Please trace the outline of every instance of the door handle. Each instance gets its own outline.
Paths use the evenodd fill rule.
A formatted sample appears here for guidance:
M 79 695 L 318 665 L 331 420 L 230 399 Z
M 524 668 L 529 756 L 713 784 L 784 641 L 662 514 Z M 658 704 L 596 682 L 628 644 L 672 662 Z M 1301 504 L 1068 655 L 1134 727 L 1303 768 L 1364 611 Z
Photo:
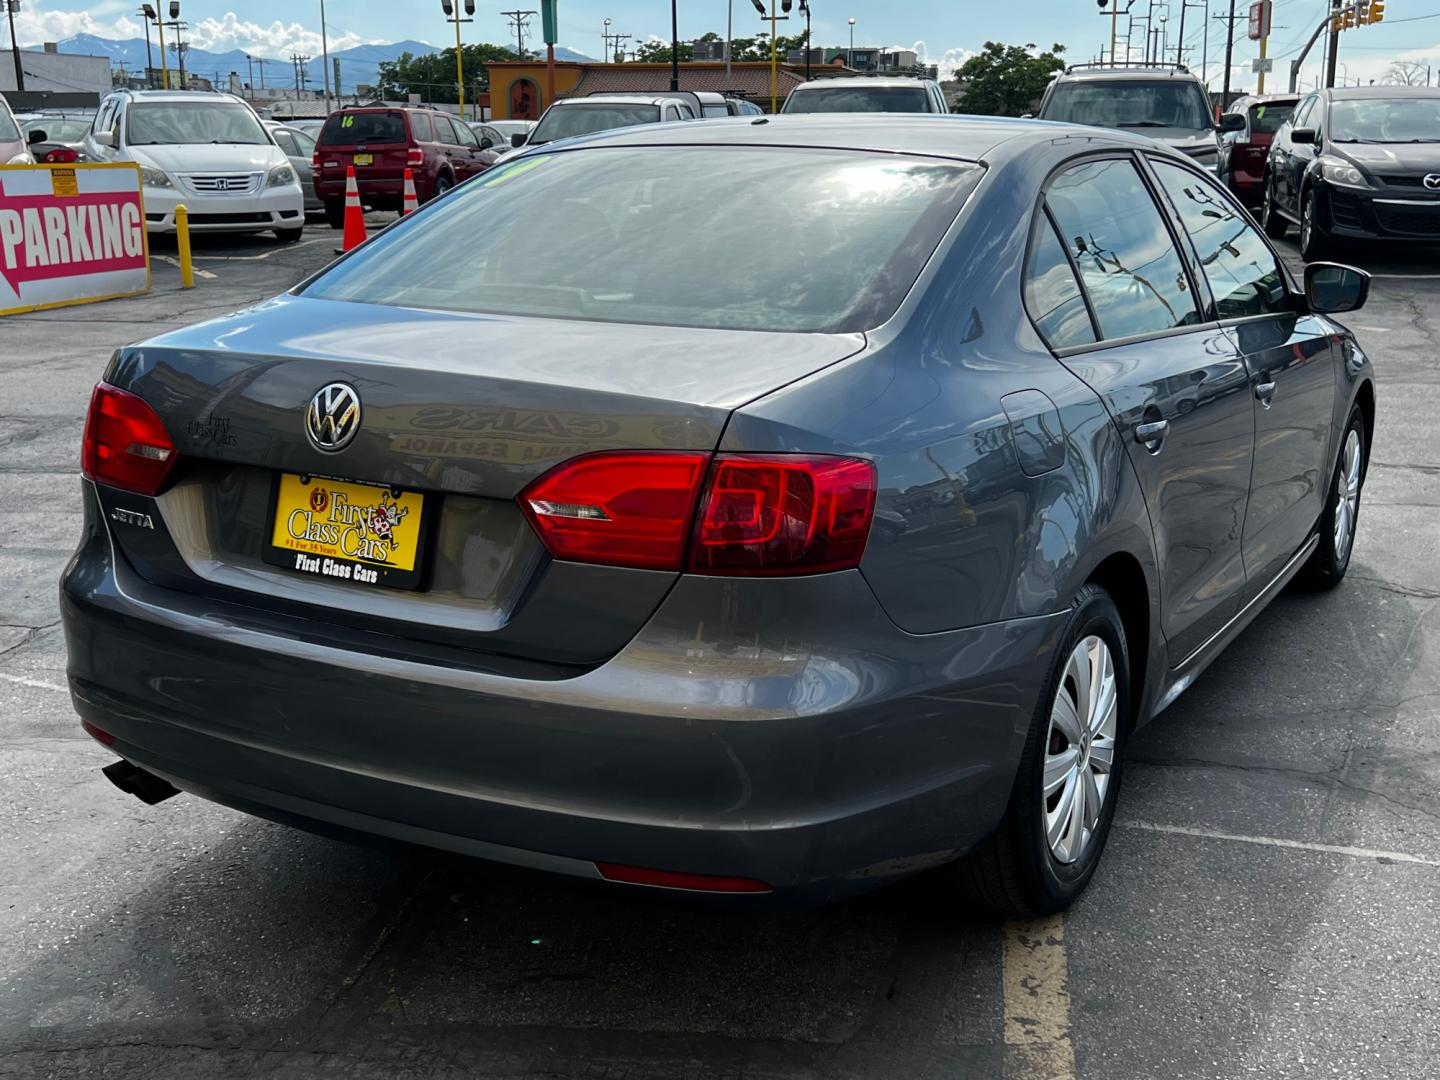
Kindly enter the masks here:
M 1272 381 L 1261 383 L 1257 383 L 1254 388 L 1255 397 L 1259 400 L 1263 407 L 1267 409 L 1271 407 L 1276 388 L 1276 383 Z
M 1169 423 L 1165 420 L 1139 424 L 1134 429 L 1134 436 L 1136 441 L 1144 446 L 1152 455 L 1160 450 L 1163 440 L 1168 433 Z

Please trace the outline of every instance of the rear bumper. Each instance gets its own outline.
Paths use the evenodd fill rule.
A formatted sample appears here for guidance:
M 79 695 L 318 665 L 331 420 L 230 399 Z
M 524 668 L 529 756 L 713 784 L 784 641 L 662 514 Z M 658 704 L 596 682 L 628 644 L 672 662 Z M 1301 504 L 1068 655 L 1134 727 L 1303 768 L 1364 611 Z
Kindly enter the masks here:
M 362 205 L 376 209 L 392 209 L 400 207 L 403 201 L 403 176 L 391 178 L 378 178 L 360 175 L 361 170 L 357 170 L 357 187 Z M 346 183 L 345 174 L 341 170 L 338 176 L 327 174 L 324 178 L 316 178 L 313 187 L 321 202 L 344 200 Z M 419 202 L 430 198 L 433 185 L 427 176 L 417 170 L 413 176 Z
M 326 823 L 511 863 L 594 877 L 597 860 L 683 872 L 759 879 L 777 890 L 829 899 L 952 860 L 993 830 L 1006 804 L 1044 664 L 1065 619 L 1063 614 L 930 635 L 906 635 L 885 617 L 858 571 L 769 582 L 683 577 L 637 637 L 609 661 L 576 677 L 523 679 L 342 650 L 250 611 L 150 585 L 114 552 L 87 483 L 87 533 L 60 586 L 72 696 L 81 717 L 115 737 L 115 752 L 188 791 L 265 816 Z

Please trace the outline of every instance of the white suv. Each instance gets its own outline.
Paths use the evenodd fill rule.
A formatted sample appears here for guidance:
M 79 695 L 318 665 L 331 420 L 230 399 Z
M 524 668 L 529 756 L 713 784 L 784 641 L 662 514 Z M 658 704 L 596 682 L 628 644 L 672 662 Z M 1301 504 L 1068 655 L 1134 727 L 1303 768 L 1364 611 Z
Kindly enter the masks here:
M 271 229 L 282 242 L 298 241 L 304 228 L 304 195 L 294 168 L 251 107 L 241 99 L 230 94 L 176 91 L 121 91 L 104 98 L 84 143 L 84 152 L 91 161 L 134 162 L 140 165 L 147 230 L 152 233 L 175 232 L 175 206 L 185 204 L 193 232 L 257 232 Z

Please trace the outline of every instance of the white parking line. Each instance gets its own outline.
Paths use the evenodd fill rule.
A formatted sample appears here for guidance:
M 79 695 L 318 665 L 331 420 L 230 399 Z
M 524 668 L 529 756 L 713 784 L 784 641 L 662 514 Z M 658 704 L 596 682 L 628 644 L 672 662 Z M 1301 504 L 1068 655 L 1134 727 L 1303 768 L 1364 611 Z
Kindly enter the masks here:
M 179 269 L 180 265 L 178 258 L 158 254 L 151 257 L 157 260 L 162 261 Z M 218 276 L 214 273 L 197 268 L 192 267 L 194 275 L 206 279 L 213 279 Z
M 67 688 L 56 684 L 41 680 L 4 673 L 0 673 L 0 681 L 2 681 L 34 688 L 43 689 L 64 693 L 69 693 Z
M 278 247 L 261 253 L 250 255 L 213 255 L 193 254 L 191 258 L 195 260 L 226 261 L 256 261 L 270 258 L 274 255 L 317 243 L 322 243 L 334 238 L 319 237 L 309 240 L 304 240 Z
M 1072 1080 L 1075 1076 L 1075 1057 L 1070 1035 L 1070 997 L 1068 991 L 1068 961 L 1064 941 L 1064 917 L 1057 915 L 1048 918 L 1008 923 L 1004 929 L 1002 987 L 1003 1005 L 1004 1073 L 1008 1080 Z
M 1440 859 L 1387 850 L 1299 841 L 1273 837 L 1236 834 L 1212 830 L 1129 820 L 1118 820 L 1113 823 L 1118 827 L 1161 833 L 1227 841 L 1382 861 L 1440 867 Z

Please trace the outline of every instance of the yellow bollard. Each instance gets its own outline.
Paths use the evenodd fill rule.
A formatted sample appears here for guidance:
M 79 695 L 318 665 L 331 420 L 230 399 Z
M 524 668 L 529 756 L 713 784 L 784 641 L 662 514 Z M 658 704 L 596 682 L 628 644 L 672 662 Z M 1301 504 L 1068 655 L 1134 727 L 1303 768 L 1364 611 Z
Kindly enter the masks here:
M 187 208 L 182 204 L 175 207 L 175 220 L 178 252 L 183 288 L 193 288 L 194 283 Z

